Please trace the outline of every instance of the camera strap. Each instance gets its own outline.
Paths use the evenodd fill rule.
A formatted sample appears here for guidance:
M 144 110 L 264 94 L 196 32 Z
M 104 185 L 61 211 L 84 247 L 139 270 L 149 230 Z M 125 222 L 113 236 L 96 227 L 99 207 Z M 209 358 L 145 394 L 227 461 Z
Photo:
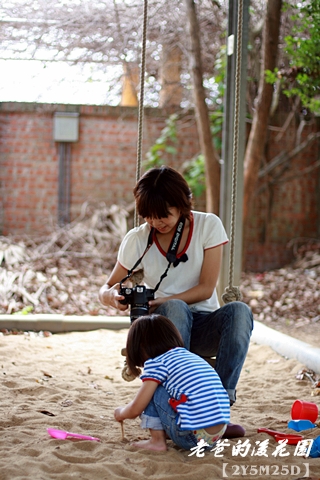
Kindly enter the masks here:
M 175 233 L 170 244 L 166 257 L 169 263 L 165 271 L 161 276 L 158 283 L 154 289 L 154 293 L 157 291 L 162 281 L 167 275 L 170 268 L 171 264 L 176 268 L 180 262 L 187 262 L 188 258 L 187 254 L 184 253 L 181 257 L 178 258 L 177 254 L 181 240 L 185 223 L 185 217 L 180 217 L 179 221 L 176 227 Z
M 165 271 L 161 276 L 157 285 L 153 290 L 153 293 L 157 291 L 162 281 L 167 275 L 171 264 L 176 268 L 180 262 L 187 262 L 188 258 L 187 254 L 184 253 L 181 257 L 178 258 L 177 254 L 181 240 L 185 223 L 185 217 L 181 216 L 179 220 L 176 227 L 175 233 L 170 244 L 166 257 L 169 263 Z M 128 274 L 125 278 L 121 280 L 120 285 L 129 278 L 130 278 L 136 268 L 141 262 L 143 258 L 153 244 L 153 239 L 155 232 L 154 226 L 152 227 L 149 234 L 146 248 L 142 255 L 130 270 L 128 270 Z
M 180 217 L 179 221 L 176 227 L 176 230 L 169 247 L 166 257 L 169 262 L 173 264 L 174 267 L 179 266 L 177 265 L 181 262 L 186 262 L 188 259 L 187 255 L 185 254 L 178 258 L 177 254 L 181 240 L 185 223 L 185 217 Z
M 142 255 L 137 261 L 134 265 L 128 272 L 127 276 L 123 278 L 120 282 L 120 285 L 124 282 L 129 278 L 130 278 L 136 268 L 141 262 L 143 258 L 150 248 L 152 246 L 153 242 L 154 228 L 152 227 L 149 234 L 147 242 L 147 246 L 146 246 L 145 250 Z

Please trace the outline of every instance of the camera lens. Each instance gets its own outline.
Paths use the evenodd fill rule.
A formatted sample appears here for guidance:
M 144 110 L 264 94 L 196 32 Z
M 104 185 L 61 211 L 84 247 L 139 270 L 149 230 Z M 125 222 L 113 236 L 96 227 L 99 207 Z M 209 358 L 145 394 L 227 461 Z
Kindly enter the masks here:
M 130 316 L 132 321 L 136 319 L 141 316 L 148 315 L 149 311 L 149 306 L 147 305 L 145 306 L 141 305 L 139 306 L 132 306 Z

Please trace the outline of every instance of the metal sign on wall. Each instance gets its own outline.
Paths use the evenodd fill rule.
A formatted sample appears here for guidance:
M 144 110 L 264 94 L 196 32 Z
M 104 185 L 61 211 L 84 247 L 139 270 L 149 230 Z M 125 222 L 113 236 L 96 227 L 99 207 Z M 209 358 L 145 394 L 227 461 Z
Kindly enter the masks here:
M 54 114 L 53 127 L 53 135 L 54 141 L 61 142 L 77 142 L 79 138 L 79 113 L 73 112 L 57 112 Z

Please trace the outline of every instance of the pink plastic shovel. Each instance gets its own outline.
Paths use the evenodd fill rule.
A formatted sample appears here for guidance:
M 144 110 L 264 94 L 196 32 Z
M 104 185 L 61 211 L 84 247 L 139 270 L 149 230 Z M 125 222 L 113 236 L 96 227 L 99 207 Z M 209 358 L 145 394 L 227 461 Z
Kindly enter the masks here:
M 61 430 L 50 428 L 48 428 L 47 431 L 50 436 L 56 439 L 58 439 L 63 440 L 68 438 L 66 437 L 71 437 L 79 439 L 95 441 L 100 441 L 100 439 L 95 437 L 79 434 L 69 432 Z

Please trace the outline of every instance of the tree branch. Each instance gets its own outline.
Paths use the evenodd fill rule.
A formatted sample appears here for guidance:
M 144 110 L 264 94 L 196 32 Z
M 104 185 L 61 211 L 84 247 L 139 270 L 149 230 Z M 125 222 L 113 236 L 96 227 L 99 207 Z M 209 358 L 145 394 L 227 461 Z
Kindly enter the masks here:
M 293 158 L 312 143 L 315 139 L 320 138 L 320 132 L 316 132 L 318 133 L 313 133 L 308 136 L 306 140 L 298 145 L 290 152 L 282 152 L 273 159 L 258 172 L 258 177 L 261 178 L 269 174 L 277 167 L 287 162 Z

